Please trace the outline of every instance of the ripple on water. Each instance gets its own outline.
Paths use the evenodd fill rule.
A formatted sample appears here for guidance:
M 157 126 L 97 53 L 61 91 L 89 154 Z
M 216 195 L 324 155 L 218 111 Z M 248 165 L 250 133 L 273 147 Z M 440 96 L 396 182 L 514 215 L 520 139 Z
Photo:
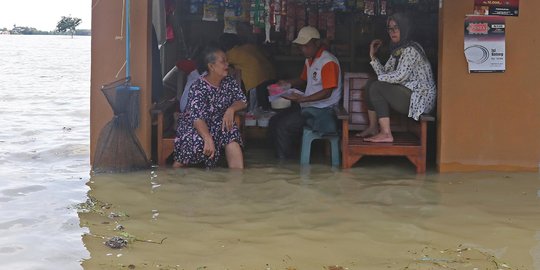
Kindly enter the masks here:
M 0 223 L 0 230 L 8 230 L 14 227 L 21 228 L 25 228 L 30 227 L 42 221 L 40 219 L 22 218 L 17 218 L 19 219 L 12 220 L 5 222 Z
M 0 189 L 0 228 L 0 269 L 80 269 L 80 260 L 88 255 L 80 236 L 85 230 L 78 227 L 76 211 L 67 207 L 74 202 L 85 200 L 86 187 L 84 183 L 89 173 L 89 145 L 90 37 L 36 36 L 14 36 L 0 36 L 0 75 L 0 115 L 10 117 L 0 117 L 0 178 L 2 182 Z M 72 128 L 68 132 L 63 127 Z
M 21 247 L 16 246 L 12 247 L 0 247 L 0 254 L 11 254 L 19 252 L 23 250 L 23 248 Z
M 25 196 L 29 194 L 30 193 L 41 191 L 46 189 L 46 187 L 41 185 L 29 185 L 31 186 L 26 186 L 22 187 L 7 189 L 0 190 L 1 193 L 6 196 L 11 197 L 16 197 Z

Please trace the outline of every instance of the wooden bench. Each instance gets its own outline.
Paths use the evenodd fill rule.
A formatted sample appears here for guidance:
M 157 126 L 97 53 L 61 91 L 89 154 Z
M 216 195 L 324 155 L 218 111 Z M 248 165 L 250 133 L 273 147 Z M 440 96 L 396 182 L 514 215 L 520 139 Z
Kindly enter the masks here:
M 166 121 L 166 117 L 171 117 L 177 110 L 176 108 L 179 106 L 178 101 L 174 100 L 175 101 L 168 101 L 162 104 L 154 106 L 151 111 L 151 114 L 156 117 L 155 121 L 156 129 L 157 164 L 160 166 L 164 166 L 167 159 L 174 150 L 175 128 L 176 125 L 170 121 Z
M 350 168 L 363 156 L 367 155 L 390 156 L 406 156 L 416 167 L 416 173 L 424 173 L 426 169 L 427 123 L 435 120 L 433 116 L 427 115 L 422 115 L 419 121 L 397 113 L 392 113 L 390 117 L 391 121 L 391 128 L 394 139 L 394 143 L 381 143 L 365 142 L 362 138 L 354 136 L 356 133 L 367 128 L 368 124 L 367 106 L 364 94 L 365 86 L 370 77 L 367 73 L 345 73 L 344 77 L 343 106 L 338 112 L 338 119 L 342 120 L 342 168 Z

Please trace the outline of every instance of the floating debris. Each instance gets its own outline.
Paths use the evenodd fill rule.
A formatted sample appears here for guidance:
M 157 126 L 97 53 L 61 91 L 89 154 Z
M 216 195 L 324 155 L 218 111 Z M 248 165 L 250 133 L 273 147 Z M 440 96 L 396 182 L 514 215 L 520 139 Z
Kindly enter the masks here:
M 115 236 L 105 242 L 105 245 L 111 248 L 115 249 L 119 249 L 127 246 L 128 242 L 128 241 L 121 237 Z
M 120 217 L 120 214 L 119 214 L 112 212 L 107 216 L 112 219 Z
M 159 215 L 159 211 L 157 210 L 152 210 L 153 215 L 152 213 L 152 219 L 155 220 L 157 219 Z
M 326 266 L 325 269 L 330 270 L 344 270 L 346 269 L 341 266 L 335 265 L 333 266 Z
M 73 207 L 80 213 L 97 213 L 101 215 L 104 215 L 103 210 L 106 209 L 110 209 L 111 205 L 111 204 L 101 202 L 93 197 L 89 196 L 89 197 L 85 202 L 77 204 Z
M 123 231 L 120 234 L 122 238 L 129 242 L 130 243 L 131 243 L 137 240 L 137 238 L 133 235 L 127 232 Z
M 408 251 L 416 258 L 403 269 L 434 269 L 433 266 L 437 269 L 486 269 L 509 270 L 513 269 L 507 264 L 502 262 L 494 256 L 478 249 L 470 247 L 464 247 L 460 245 L 458 248 L 452 249 L 446 249 L 442 250 L 425 246 L 421 251 L 414 252 Z M 421 258 L 416 256 L 421 255 Z
M 109 212 L 111 213 L 107 216 L 111 219 L 120 218 L 128 217 L 130 216 L 125 213 L 121 212 Z

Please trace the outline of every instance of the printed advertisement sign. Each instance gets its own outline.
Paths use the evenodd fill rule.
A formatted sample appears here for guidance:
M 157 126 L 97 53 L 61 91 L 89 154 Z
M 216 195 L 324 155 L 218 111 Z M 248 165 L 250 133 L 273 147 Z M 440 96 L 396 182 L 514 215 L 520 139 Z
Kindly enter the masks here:
M 476 15 L 487 15 L 508 16 L 518 16 L 519 12 L 519 0 L 475 0 L 474 13 Z
M 465 29 L 464 50 L 468 65 L 469 73 L 488 72 L 504 72 L 505 70 L 505 22 L 505 17 L 497 16 L 484 16 L 470 15 L 465 17 Z

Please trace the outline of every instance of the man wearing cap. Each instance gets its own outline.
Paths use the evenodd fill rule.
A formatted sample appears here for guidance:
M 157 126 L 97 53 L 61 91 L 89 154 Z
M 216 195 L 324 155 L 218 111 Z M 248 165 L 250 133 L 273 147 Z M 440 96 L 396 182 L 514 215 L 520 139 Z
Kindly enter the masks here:
M 334 110 L 341 98 L 342 86 L 341 70 L 338 59 L 324 48 L 321 43 L 319 31 L 312 26 L 302 27 L 293 43 L 298 44 L 306 59 L 300 78 L 282 81 L 284 83 L 290 83 L 293 87 L 298 88 L 305 86 L 305 91 L 303 95 L 297 94 L 292 94 L 283 97 L 300 104 L 300 106 L 294 105 L 285 111 L 279 113 L 270 119 L 269 128 L 269 134 L 275 146 L 279 158 L 291 158 L 296 155 L 304 124 L 321 133 L 336 133 L 336 123 Z

